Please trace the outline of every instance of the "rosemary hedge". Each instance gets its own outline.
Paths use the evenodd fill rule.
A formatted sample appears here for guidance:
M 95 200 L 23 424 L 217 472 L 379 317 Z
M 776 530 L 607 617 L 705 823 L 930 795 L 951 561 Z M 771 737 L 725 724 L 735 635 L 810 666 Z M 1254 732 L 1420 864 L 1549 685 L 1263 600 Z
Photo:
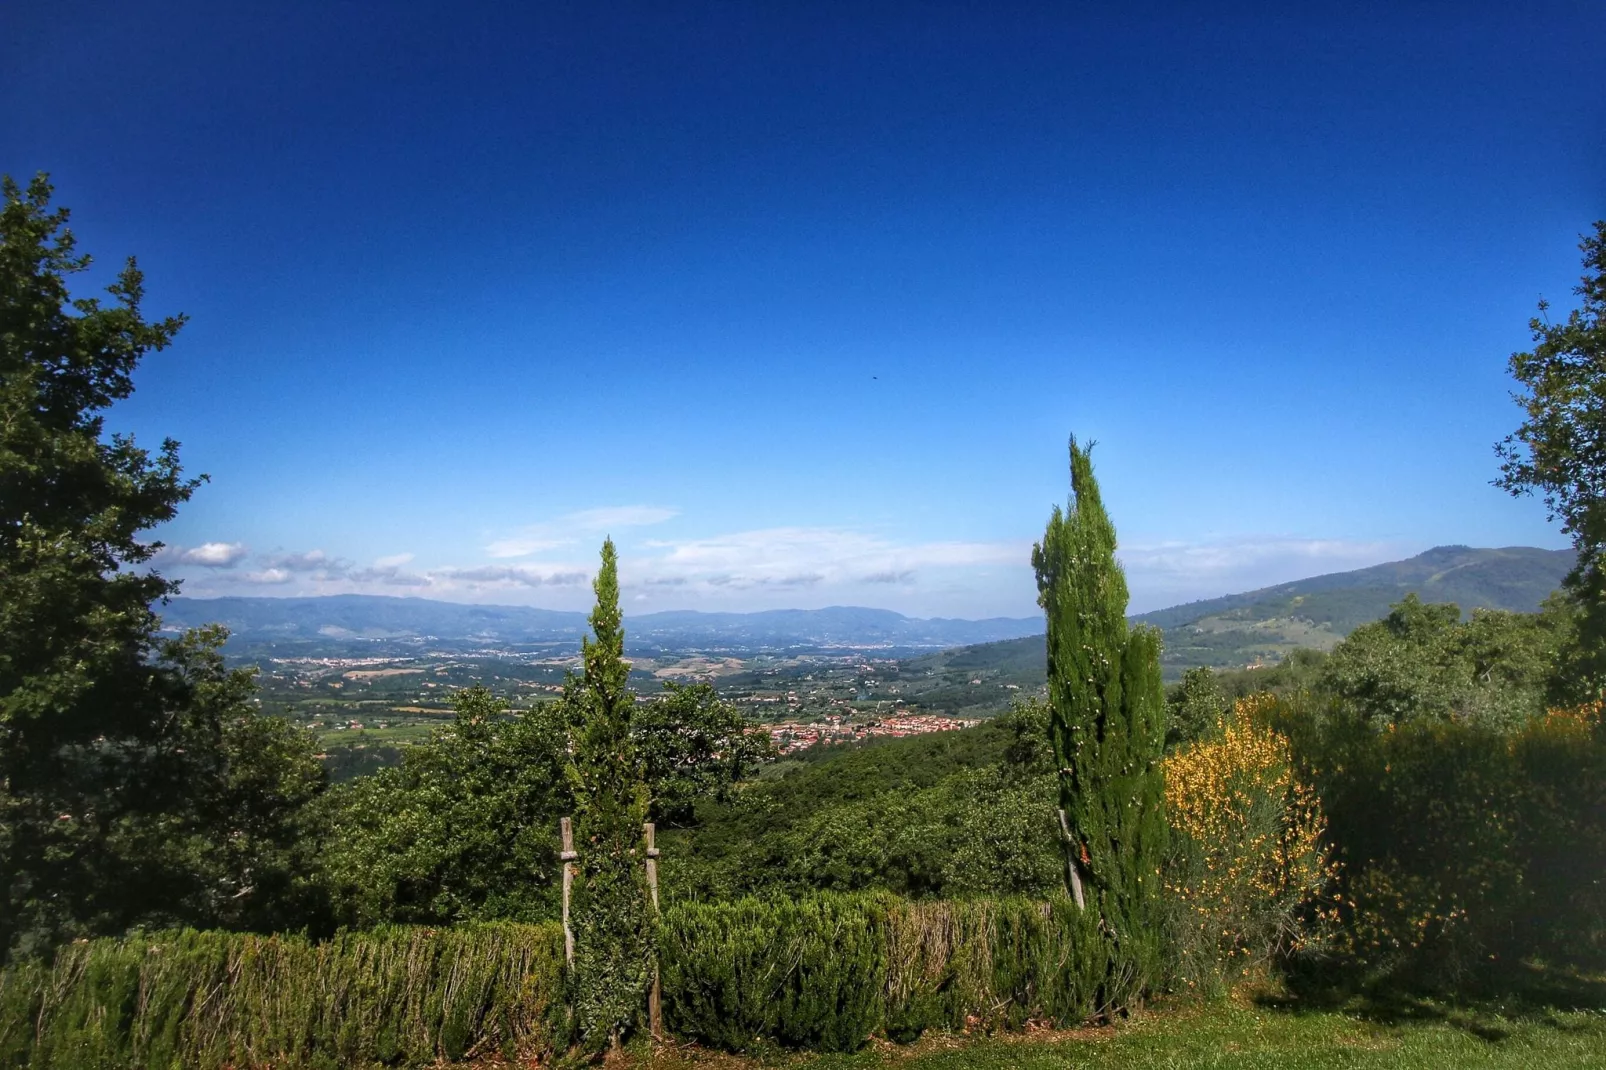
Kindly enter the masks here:
M 1109 980 L 1132 972 L 1112 969 L 1111 946 L 1099 933 L 1097 919 L 1066 901 L 1050 903 L 1021 900 L 915 903 L 884 895 L 819 895 L 806 898 L 684 904 L 665 910 L 659 940 L 666 1025 L 674 1035 L 738 1051 L 761 1039 L 820 1050 L 852 1051 L 879 1030 L 895 1040 L 911 1040 L 927 1029 L 1015 1029 L 1031 1019 L 1074 1025 L 1125 1001 L 1134 994 L 1114 988 Z
M 401 927 L 345 933 L 321 944 L 301 937 L 186 931 L 128 935 L 66 945 L 50 964 L 21 961 L 0 972 L 0 1066 L 42 1070 L 218 1070 L 414 1066 L 493 1055 L 543 1058 L 573 1041 L 565 1001 L 562 937 L 559 926 L 488 923 L 445 928 Z M 1127 977 L 1093 915 L 1065 901 L 908 902 L 887 894 L 823 894 L 803 898 L 679 904 L 661 914 L 657 939 L 666 1025 L 672 1034 L 734 1051 L 762 1041 L 815 1050 L 852 1051 L 876 1033 L 907 1042 L 926 1030 L 1012 1029 L 1034 1020 L 1075 1025 L 1134 997 L 1111 978 Z
M 562 1001 L 562 934 L 558 925 L 488 924 L 436 929 L 396 928 L 344 934 L 320 944 L 299 937 L 184 931 L 73 943 L 61 949 L 53 964 L 17 963 L 0 974 L 0 1066 L 84 1070 L 248 1067 L 301 1068 L 425 1064 L 499 1052 L 510 1055 L 550 1051 L 558 1038 Z

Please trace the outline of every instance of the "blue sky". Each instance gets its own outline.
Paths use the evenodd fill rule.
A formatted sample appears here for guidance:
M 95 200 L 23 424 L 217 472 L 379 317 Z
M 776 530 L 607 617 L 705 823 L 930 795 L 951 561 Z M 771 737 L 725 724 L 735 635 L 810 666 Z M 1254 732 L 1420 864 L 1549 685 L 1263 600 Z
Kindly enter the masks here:
M 627 611 L 866 604 L 930 616 L 1034 613 L 1028 546 L 1066 490 L 1065 436 L 1090 437 L 1139 610 L 1380 561 L 1445 543 L 1565 545 L 1536 501 L 1511 501 L 1492 487 L 1494 442 L 1518 422 L 1504 368 L 1541 296 L 1570 308 L 1579 234 L 1606 212 L 1606 4 L 1376 4 L 302 4 L 51 4 L 10 11 L 0 50 L 0 170 L 51 172 L 83 246 L 107 266 L 134 252 L 149 276 L 148 311 L 190 314 L 179 343 L 148 360 L 110 426 L 182 441 L 186 466 L 213 479 L 161 535 L 188 594 L 367 592 L 578 608 L 604 532 L 620 544 Z

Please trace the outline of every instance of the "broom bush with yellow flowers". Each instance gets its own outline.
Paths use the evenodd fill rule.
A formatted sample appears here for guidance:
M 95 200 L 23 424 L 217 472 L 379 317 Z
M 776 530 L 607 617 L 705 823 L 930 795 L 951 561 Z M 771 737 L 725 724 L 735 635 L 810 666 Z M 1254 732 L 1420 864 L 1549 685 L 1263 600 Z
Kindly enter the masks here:
M 1598 702 L 1535 715 L 1515 730 L 1459 720 L 1405 722 L 1373 729 L 1341 716 L 1328 715 L 1307 755 L 1345 865 L 1339 952 L 1369 973 L 1456 985 L 1475 973 L 1533 956 L 1597 968 L 1606 961 L 1606 740 Z
M 1306 948 L 1318 931 L 1323 914 L 1318 905 L 1337 868 L 1325 843 L 1326 823 L 1315 790 L 1298 778 L 1289 740 L 1271 725 L 1275 697 L 1257 694 L 1240 700 L 1209 734 L 1171 754 L 1164 763 L 1166 805 L 1172 831 L 1172 846 L 1165 873 L 1175 986 L 1210 993 L 1238 980 L 1260 975 L 1277 957 Z

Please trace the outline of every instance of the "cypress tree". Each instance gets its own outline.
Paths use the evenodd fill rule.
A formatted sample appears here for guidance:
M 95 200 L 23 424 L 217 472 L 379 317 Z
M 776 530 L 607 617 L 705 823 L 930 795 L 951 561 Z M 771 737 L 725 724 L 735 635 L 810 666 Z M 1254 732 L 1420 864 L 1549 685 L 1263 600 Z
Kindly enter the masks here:
M 1085 889 L 1118 951 L 1119 967 L 1135 970 L 1139 987 L 1155 974 L 1159 944 L 1159 872 L 1167 836 L 1160 760 L 1163 754 L 1165 711 L 1159 664 L 1160 636 L 1153 628 L 1129 629 L 1126 618 L 1128 591 L 1122 569 L 1115 560 L 1116 532 L 1103 506 L 1087 448 L 1080 448 L 1073 437 L 1070 442 L 1072 496 L 1067 512 L 1055 506 L 1042 541 L 1033 548 L 1033 564 L 1047 624 L 1047 668 L 1052 740 L 1059 772 L 1060 800 L 1065 819 L 1068 880 L 1080 899 Z
M 617 558 L 610 538 L 603 543 L 601 568 L 593 584 L 597 602 L 589 620 L 594 638 L 583 639 L 583 676 L 569 680 L 565 700 L 573 729 L 570 776 L 575 795 L 578 871 L 572 915 L 576 947 L 572 981 L 577 1041 L 594 1052 L 628 1032 L 639 1019 L 651 977 L 652 925 L 644 867 L 643 828 L 649 802 L 641 763 L 629 733 L 634 696 L 627 686 L 629 666 L 623 659 L 623 633 L 618 598 Z

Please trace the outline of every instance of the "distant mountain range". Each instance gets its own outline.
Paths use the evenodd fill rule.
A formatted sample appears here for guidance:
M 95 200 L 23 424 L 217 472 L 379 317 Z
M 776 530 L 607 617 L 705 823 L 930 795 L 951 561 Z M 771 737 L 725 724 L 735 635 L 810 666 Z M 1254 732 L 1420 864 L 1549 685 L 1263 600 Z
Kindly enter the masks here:
M 167 628 L 180 629 L 216 622 L 230 629 L 234 649 L 270 645 L 305 652 L 313 648 L 389 647 L 423 641 L 445 647 L 575 646 L 586 629 L 586 614 L 514 606 L 468 605 L 421 599 L 358 595 L 289 598 L 258 597 L 178 598 L 159 610 Z M 1020 637 L 1043 630 L 1040 617 L 972 620 L 910 618 L 892 611 L 852 607 L 834 607 L 816 610 L 779 610 L 751 613 L 660 612 L 625 618 L 627 646 L 633 653 L 730 650 L 734 651 L 860 649 L 933 650 Z
M 1233 667 L 1275 661 L 1297 647 L 1330 648 L 1357 626 L 1384 616 L 1391 605 L 1413 591 L 1426 601 L 1458 603 L 1465 612 L 1478 607 L 1532 612 L 1557 586 L 1574 561 L 1572 551 L 1519 547 L 1491 549 L 1443 545 L 1406 560 L 1312 578 L 1142 614 L 1132 619 L 1162 628 L 1166 640 L 1165 667 L 1169 678 L 1194 665 Z M 233 650 L 307 654 L 368 652 L 386 654 L 426 644 L 439 648 L 576 647 L 586 627 L 586 614 L 513 606 L 467 605 L 421 599 L 358 595 L 292 598 L 250 597 L 176 599 L 161 610 L 165 625 L 176 630 L 217 621 L 231 630 Z M 1011 660 L 1041 660 L 1042 618 L 919 619 L 880 609 L 834 607 L 817 610 L 780 610 L 752 613 L 661 612 L 626 618 L 627 649 L 636 654 L 726 651 L 736 653 L 879 650 L 904 654 L 1015 641 L 991 654 Z

